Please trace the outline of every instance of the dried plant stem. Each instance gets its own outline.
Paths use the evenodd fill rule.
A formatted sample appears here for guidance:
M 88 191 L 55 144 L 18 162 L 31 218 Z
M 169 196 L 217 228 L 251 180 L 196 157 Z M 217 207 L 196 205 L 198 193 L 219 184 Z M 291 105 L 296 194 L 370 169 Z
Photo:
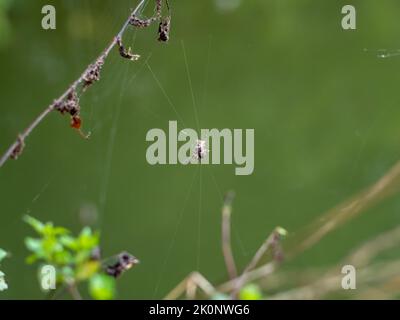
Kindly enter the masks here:
M 236 290 L 239 280 L 242 286 L 250 282 L 259 280 L 268 276 L 272 274 L 276 270 L 277 264 L 276 262 L 270 262 L 258 268 L 253 270 L 246 273 L 245 277 L 240 276 L 234 279 L 228 281 L 222 284 L 217 287 L 218 292 L 227 293 Z
M 274 249 L 278 243 L 281 235 L 279 229 L 281 228 L 276 228 L 264 242 L 257 251 L 254 256 L 250 262 L 246 267 L 239 278 L 237 280 L 232 293 L 232 298 L 237 298 L 238 293 L 246 281 L 247 276 L 251 271 L 255 269 L 262 259 L 270 249 Z
M 320 299 L 330 293 L 342 291 L 341 282 L 343 275 L 339 272 L 338 268 L 336 273 L 329 274 L 321 278 L 317 281 L 311 284 L 292 289 L 269 297 L 270 300 L 295 300 L 299 299 L 303 300 L 316 299 Z M 369 287 L 387 282 L 391 282 L 391 280 L 398 279 L 398 271 L 400 267 L 400 260 L 395 260 L 389 262 L 376 264 L 357 269 L 357 289 L 364 287 Z
M 231 280 L 237 277 L 237 270 L 234 259 L 232 251 L 231 242 L 231 221 L 232 203 L 234 196 L 234 192 L 228 192 L 225 197 L 223 206 L 222 211 L 222 250 L 227 271 Z
M 378 283 L 388 280 L 399 278 L 397 270 L 400 262 L 398 260 L 389 262 L 370 265 L 370 262 L 377 256 L 383 252 L 399 245 L 400 239 L 400 226 L 396 228 L 388 231 L 368 241 L 359 247 L 348 256 L 341 262 L 326 272 L 321 276 L 309 284 L 280 293 L 271 299 L 315 299 L 320 298 L 329 293 L 342 290 L 340 284 L 343 276 L 340 272 L 342 266 L 349 264 L 354 265 L 357 269 L 357 287 L 362 286 L 367 286 L 371 284 Z M 373 288 L 370 291 L 379 289 Z
M 266 240 L 257 251 L 253 258 L 247 266 L 242 273 L 242 277 L 255 268 L 267 252 L 270 247 L 271 249 L 272 244 L 275 240 L 275 232 L 273 232 Z
M 398 225 L 396 228 L 386 232 L 380 235 L 373 239 L 368 241 L 361 246 L 348 257 L 344 261 L 344 263 L 351 264 L 359 268 L 367 265 L 379 254 L 385 251 L 398 246 L 400 242 L 400 228 Z
M 295 245 L 290 248 L 290 253 L 287 258 L 292 258 L 296 256 L 300 253 L 316 244 L 324 237 L 337 227 L 345 223 L 352 218 L 398 192 L 400 188 L 400 160 L 382 177 L 374 184 L 364 191 L 355 195 L 348 201 L 334 208 L 326 213 L 323 217 L 319 217 L 307 228 L 305 236 L 295 237 Z M 216 287 L 217 291 L 223 293 L 234 293 L 232 297 L 236 297 L 238 292 L 242 286 L 250 282 L 259 281 L 264 278 L 273 274 L 276 270 L 278 263 L 273 261 L 256 268 L 257 265 L 270 246 L 269 237 L 259 249 L 249 264 L 240 276 L 223 283 Z M 344 261 L 345 264 L 349 263 L 359 266 L 364 267 L 364 274 L 369 274 L 371 269 L 365 267 L 370 260 L 378 253 L 394 246 L 400 241 L 400 227 L 388 232 L 362 246 Z M 338 281 L 342 278 L 342 275 L 337 276 L 338 265 L 336 266 L 335 273 L 328 272 L 320 280 L 310 285 L 302 287 L 274 296 L 279 299 L 313 297 L 320 296 L 337 288 Z M 392 276 L 392 271 L 397 268 L 399 262 L 395 261 L 388 267 L 389 271 L 387 276 Z M 318 292 L 314 289 L 318 286 Z
M 118 33 L 111 42 L 100 55 L 93 64 L 89 65 L 78 79 L 73 82 L 64 93 L 51 104 L 36 118 L 33 121 L 23 132 L 19 134 L 16 140 L 0 158 L 0 167 L 2 167 L 9 158 L 16 159 L 21 154 L 25 144 L 25 141 L 32 132 L 52 111 L 57 110 L 61 112 L 69 112 L 70 110 L 64 110 L 60 109 L 60 104 L 67 99 L 71 94 L 75 92 L 82 83 L 84 84 L 83 90 L 85 90 L 85 85 L 89 86 L 89 85 L 98 80 L 98 72 L 113 48 L 117 45 L 121 43 L 121 39 L 129 24 L 133 25 L 132 20 L 141 21 L 136 15 L 146 1 L 142 0 L 139 3 L 129 16 Z M 152 18 L 151 23 L 157 19 L 160 18 L 161 6 L 161 0 L 156 0 L 156 5 L 157 11 L 156 16 Z
M 396 228 L 385 233 L 365 243 L 344 260 L 340 265 L 349 264 L 355 265 L 357 267 L 364 267 L 378 254 L 383 251 L 398 245 L 400 241 L 400 227 L 396 227 Z M 276 271 L 277 263 L 273 261 L 258 268 L 248 271 L 245 278 L 240 279 L 241 277 L 226 282 L 218 286 L 217 288 L 219 292 L 230 292 L 235 288 L 239 280 L 242 281 L 242 285 L 254 281 L 258 281 L 272 274 Z M 339 266 L 336 266 L 335 268 L 325 274 L 322 278 L 333 278 L 333 275 L 338 273 Z M 258 252 L 259 253 L 262 248 L 261 246 Z M 294 254 L 290 255 L 293 259 Z M 315 245 L 314 241 L 311 245 Z M 257 254 L 253 258 L 254 261 Z M 299 253 L 300 251 L 295 252 Z
M 198 272 L 193 272 L 183 280 L 172 290 L 165 296 L 164 300 L 173 300 L 177 299 L 182 296 L 182 294 L 186 293 L 186 298 L 192 300 L 196 298 L 197 288 L 199 288 L 205 293 L 207 297 L 211 297 L 217 292 L 210 282 L 201 274 Z
M 291 256 L 296 255 L 313 246 L 329 233 L 352 218 L 372 207 L 381 201 L 393 195 L 400 190 L 400 160 L 382 177 L 375 183 L 367 189 L 357 194 L 347 201 L 335 207 L 323 215 L 322 217 L 318 217 L 317 221 L 309 226 L 304 232 L 306 236 L 299 239 L 293 239 L 295 243 L 294 249 L 291 250 Z
M 82 300 L 82 297 L 75 283 L 70 283 L 72 284 L 67 285 L 67 287 L 66 287 L 68 291 L 74 300 Z

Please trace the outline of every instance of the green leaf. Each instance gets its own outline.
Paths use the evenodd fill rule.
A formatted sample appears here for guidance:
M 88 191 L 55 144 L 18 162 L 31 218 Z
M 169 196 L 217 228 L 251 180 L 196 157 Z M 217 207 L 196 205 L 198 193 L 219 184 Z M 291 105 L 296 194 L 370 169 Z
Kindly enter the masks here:
M 99 242 L 99 235 L 100 234 L 96 233 L 93 234 L 91 229 L 89 227 L 85 227 L 81 232 L 78 239 L 79 243 L 79 245 L 81 249 L 90 250 L 97 246 Z
M 89 292 L 92 297 L 97 300 L 112 300 L 115 295 L 115 279 L 110 276 L 103 274 L 96 274 L 90 279 L 89 286 Z
M 77 282 L 89 281 L 89 293 L 96 299 L 112 299 L 115 294 L 115 279 L 105 274 L 100 274 L 101 266 L 101 262 L 92 259 L 92 253 L 94 248 L 98 247 L 100 240 L 100 232 L 94 232 L 88 227 L 83 228 L 78 237 L 73 237 L 68 229 L 61 227 L 55 227 L 52 222 L 43 223 L 32 217 L 27 216 L 23 219 L 36 230 L 40 234 L 40 238 L 27 237 L 25 240 L 26 247 L 33 253 L 27 259 L 27 263 L 32 263 L 36 262 L 53 265 L 57 271 L 57 283 L 62 284 L 67 284 L 70 282 L 79 283 Z
M 84 227 L 81 231 L 80 236 L 79 234 L 80 239 L 82 237 L 91 237 L 92 233 L 92 231 L 90 227 Z
M 79 250 L 79 244 L 77 240 L 73 237 L 69 235 L 62 235 L 59 239 L 60 243 L 67 248 L 75 251 Z
M 0 249 L 0 262 L 7 256 L 7 252 L 2 249 Z
M 26 223 L 30 225 L 37 233 L 42 234 L 43 234 L 45 226 L 43 223 L 36 219 L 28 215 L 25 215 L 23 219 Z
M 3 276 L 0 276 L 0 291 L 4 291 L 4 290 L 8 289 L 8 286 L 6 282 L 5 281 Z
M 33 251 L 31 252 L 37 253 L 41 251 L 42 251 L 42 240 L 29 237 L 26 237 L 25 240 L 25 244 L 28 250 Z
M 67 229 L 63 227 L 54 227 L 52 231 L 54 236 L 58 236 L 68 234 L 70 231 Z
M 43 231 L 42 230 L 43 235 L 48 237 L 53 236 L 53 232 L 54 226 L 52 222 L 48 222 L 44 224 Z
M 47 237 L 43 239 L 42 243 L 42 247 L 45 253 L 45 254 L 49 256 L 53 254 L 53 253 L 60 252 L 64 249 L 63 248 L 62 244 L 59 243 L 56 238 L 52 237 Z
M 88 250 L 80 250 L 75 254 L 74 258 L 74 262 L 77 266 L 78 265 L 85 263 L 90 257 L 90 251 Z
M 49 222 L 44 225 L 43 234 L 46 236 L 50 237 L 54 237 L 64 235 L 69 233 L 69 230 L 63 227 L 56 227 L 50 222 Z
M 73 258 L 71 253 L 69 251 L 63 250 L 64 251 L 55 252 L 53 257 L 54 259 L 55 264 L 60 265 L 60 266 L 70 264 L 73 262 Z
M 86 280 L 90 278 L 99 271 L 100 267 L 100 262 L 98 261 L 89 261 L 82 264 L 77 268 L 76 277 L 77 280 L 80 281 Z
M 240 292 L 239 298 L 242 300 L 261 300 L 262 298 L 262 293 L 260 289 L 257 285 L 253 284 L 249 284 L 242 288 L 242 290 Z

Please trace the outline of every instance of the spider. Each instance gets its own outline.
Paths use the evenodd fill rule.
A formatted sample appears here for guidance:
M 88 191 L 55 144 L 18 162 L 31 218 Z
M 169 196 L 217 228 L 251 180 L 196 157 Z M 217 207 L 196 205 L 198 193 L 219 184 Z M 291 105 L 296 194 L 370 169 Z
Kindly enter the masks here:
M 200 162 L 201 164 L 201 160 L 205 158 L 207 155 L 209 151 L 206 147 L 207 140 L 205 140 L 209 138 L 206 138 L 202 139 L 197 139 L 194 148 L 193 152 L 191 157 L 188 158 L 186 163 L 191 163 L 193 159 L 194 160 L 197 160 L 199 164 Z M 181 132 L 187 136 L 189 135 L 184 131 Z
M 206 147 L 206 141 L 204 140 L 197 140 L 196 143 L 193 154 L 193 158 L 198 160 L 200 162 L 206 156 L 209 151 Z

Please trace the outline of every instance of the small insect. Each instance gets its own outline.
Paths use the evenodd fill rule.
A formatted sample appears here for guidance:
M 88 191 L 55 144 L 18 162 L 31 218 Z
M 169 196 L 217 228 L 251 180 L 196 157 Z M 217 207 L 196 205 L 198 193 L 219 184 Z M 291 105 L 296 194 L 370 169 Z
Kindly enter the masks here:
M 82 123 L 82 121 L 79 115 L 74 115 L 72 116 L 71 117 L 71 121 L 70 126 L 78 131 L 81 136 L 85 139 L 89 139 L 89 138 L 91 134 L 90 131 L 88 134 L 84 134 L 81 129 Z
M 127 252 L 122 252 L 117 256 L 116 261 L 110 264 L 106 264 L 105 271 L 107 274 L 116 278 L 117 278 L 123 274 L 123 273 L 139 263 L 139 260 L 135 257 Z
M 158 41 L 163 42 L 167 42 L 169 41 L 170 27 L 171 20 L 170 17 L 166 17 L 165 19 L 162 19 L 159 25 L 158 34 L 159 36 Z
M 196 143 L 194 150 L 193 157 L 199 161 L 200 162 L 207 154 L 209 150 L 206 147 L 206 141 L 204 140 L 197 140 Z
M 78 116 L 72 116 L 71 119 L 71 124 L 70 124 L 72 128 L 79 130 L 81 127 L 82 122 L 80 117 Z
M 119 48 L 119 52 L 122 57 L 128 59 L 132 61 L 137 61 L 140 57 L 140 55 L 132 53 L 131 48 L 128 48 L 128 50 L 126 50 L 122 42 L 122 41 L 121 37 L 118 37 L 117 40 L 117 44 Z

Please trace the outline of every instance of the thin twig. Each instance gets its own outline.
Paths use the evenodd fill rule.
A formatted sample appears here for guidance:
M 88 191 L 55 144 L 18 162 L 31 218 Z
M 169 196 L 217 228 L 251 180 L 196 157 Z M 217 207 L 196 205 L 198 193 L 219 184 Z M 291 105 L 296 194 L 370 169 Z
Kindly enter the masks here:
M 336 228 L 362 212 L 399 191 L 400 187 L 400 161 L 398 161 L 390 170 L 375 183 L 366 190 L 353 196 L 351 199 L 327 212 L 322 218 L 318 217 L 305 229 L 313 232 L 306 232 L 305 235 L 295 238 L 295 245 L 290 248 L 290 253 L 287 258 L 293 258 L 305 250 L 315 245 L 324 237 Z M 260 248 L 258 252 L 244 272 L 238 277 L 221 284 L 217 288 L 218 292 L 228 292 L 236 291 L 237 296 L 238 284 L 241 286 L 253 281 L 257 281 L 270 275 L 276 270 L 277 265 L 276 260 L 252 270 L 253 266 L 257 264 L 253 261 L 258 261 L 259 251 L 266 249 L 264 245 L 264 249 Z M 396 228 L 389 237 L 389 243 L 387 237 L 384 235 L 378 239 L 378 244 L 373 241 L 366 244 L 367 249 L 373 249 L 373 256 L 379 249 L 391 247 L 397 241 L 399 232 Z M 371 259 L 371 252 L 366 253 L 364 245 L 362 248 L 350 257 L 350 261 L 354 262 L 354 258 L 363 265 Z
M 309 284 L 289 290 L 285 292 L 277 294 L 275 298 L 280 299 L 311 299 L 320 298 L 327 294 L 341 289 L 340 282 L 343 276 L 340 272 L 342 266 L 348 264 L 354 265 L 357 269 L 357 287 L 359 284 L 363 285 L 368 282 L 373 281 L 377 282 L 378 273 L 383 281 L 386 277 L 380 269 L 384 269 L 388 271 L 388 277 L 393 276 L 393 268 L 389 267 L 390 265 L 398 266 L 399 262 L 397 261 L 373 265 L 368 265 L 375 257 L 389 249 L 398 246 L 400 239 L 400 226 L 396 228 L 379 235 L 363 244 L 355 250 L 340 263 L 331 268 L 316 280 Z M 374 270 L 368 273 L 366 270 Z M 376 272 L 377 268 L 380 272 Z M 396 272 L 395 276 L 399 276 Z
M 234 196 L 234 192 L 229 192 L 225 195 L 224 204 L 222 210 L 222 250 L 227 271 L 231 280 L 237 277 L 237 270 L 234 259 L 232 251 L 231 242 L 231 221 L 232 203 Z
M 398 244 L 400 240 L 400 228 L 396 226 L 396 228 L 385 233 L 369 241 L 358 248 L 349 256 L 344 259 L 341 265 L 347 264 L 351 264 L 357 267 L 364 267 L 379 253 Z M 253 281 L 258 281 L 272 274 L 276 269 L 276 262 L 273 261 L 256 269 L 247 273 L 246 278 L 241 280 L 243 285 Z M 239 278 L 225 282 L 217 287 L 219 292 L 228 292 L 233 291 L 239 279 Z M 335 266 L 332 270 L 324 273 L 326 278 L 332 276 L 332 274 L 336 274 L 339 267 Z M 293 258 L 294 254 L 290 256 Z
M 274 251 L 276 250 L 280 240 L 281 236 L 287 232 L 278 226 L 269 236 L 260 247 L 250 262 L 244 270 L 241 275 L 236 282 L 236 284 L 232 293 L 232 298 L 237 298 L 238 293 L 242 287 L 246 280 L 248 273 L 255 269 L 262 259 L 271 248 Z M 279 247 L 279 251 L 274 252 L 273 251 L 273 255 L 280 259 L 281 252 Z
M 322 277 L 317 281 L 311 284 L 291 289 L 287 291 L 281 292 L 269 297 L 268 300 L 294 300 L 299 299 L 303 300 L 316 299 L 320 299 L 328 294 L 343 290 L 341 283 L 343 275 L 339 271 Z M 398 271 L 400 267 L 400 260 L 396 260 L 388 262 L 379 263 L 369 266 L 365 266 L 361 269 L 357 269 L 357 291 L 363 287 L 373 285 L 377 283 L 380 284 L 384 281 L 398 277 Z
M 347 258 L 343 261 L 349 264 L 353 265 L 358 268 L 367 265 L 379 254 L 383 252 L 399 245 L 400 239 L 400 228 L 399 226 L 382 234 L 370 240 L 365 243 L 355 251 Z
M 275 261 L 266 264 L 252 271 L 248 272 L 244 278 L 240 276 L 234 279 L 228 281 L 218 286 L 217 291 L 225 293 L 230 292 L 236 289 L 238 283 L 240 280 L 242 286 L 250 282 L 262 279 L 270 275 L 276 270 L 277 264 Z
M 372 207 L 385 199 L 394 195 L 400 188 L 400 160 L 376 182 L 366 190 L 357 194 L 347 201 L 340 205 L 335 207 L 322 216 L 317 217 L 305 230 L 304 234 L 293 239 L 294 245 L 287 250 L 286 258 L 291 259 L 318 243 L 323 238 L 328 234 L 357 215 Z M 250 281 L 256 281 L 272 273 L 275 269 L 275 265 L 273 262 L 265 266 L 261 266 L 248 274 L 248 279 L 244 280 L 243 284 L 247 283 Z M 220 291 L 225 292 L 229 291 L 236 280 L 225 282 L 219 287 Z M 397 235 L 395 230 L 392 232 Z
M 295 242 L 294 248 L 290 254 L 292 256 L 296 255 L 317 244 L 321 239 L 341 225 L 345 223 L 359 214 L 374 206 L 385 199 L 394 195 L 400 190 L 400 161 L 398 161 L 389 171 L 376 182 L 365 190 L 357 194 L 347 201 L 337 206 L 330 210 L 321 217 L 321 216 L 312 224 L 304 230 L 305 237 L 301 236 L 292 240 Z
M 69 283 L 66 288 L 74 300 L 82 300 L 82 297 L 78 289 L 76 284 L 74 283 Z
M 74 95 L 79 86 L 83 84 L 83 91 L 94 82 L 99 80 L 99 74 L 100 70 L 111 51 L 118 44 L 122 56 L 127 55 L 125 56 L 131 60 L 136 60 L 138 56 L 125 51 L 122 45 L 121 39 L 127 28 L 130 24 L 137 27 L 146 27 L 155 21 L 161 19 L 161 0 L 155 0 L 156 4 L 156 12 L 154 16 L 146 20 L 143 20 L 137 17 L 137 13 L 142 7 L 146 0 L 141 0 L 134 10 L 131 13 L 116 36 L 95 61 L 94 63 L 89 65 L 77 80 L 72 83 L 65 92 L 44 110 L 25 130 L 20 133 L 15 141 L 0 158 L 0 167 L 2 167 L 8 159 L 17 159 L 22 153 L 27 138 L 32 132 L 52 111 L 57 110 L 62 113 L 69 112 L 73 117 L 75 128 L 79 129 L 80 122 L 79 118 L 74 117 L 79 110 L 78 102 Z M 72 106 L 65 107 L 65 101 L 71 101 L 75 104 Z
M 218 292 L 216 290 L 213 286 L 203 275 L 198 272 L 192 272 L 173 289 L 165 296 L 164 300 L 175 300 L 182 296 L 182 294 L 186 292 L 186 297 L 190 300 L 196 299 L 197 288 L 200 288 L 205 293 L 207 297 L 211 297 Z

